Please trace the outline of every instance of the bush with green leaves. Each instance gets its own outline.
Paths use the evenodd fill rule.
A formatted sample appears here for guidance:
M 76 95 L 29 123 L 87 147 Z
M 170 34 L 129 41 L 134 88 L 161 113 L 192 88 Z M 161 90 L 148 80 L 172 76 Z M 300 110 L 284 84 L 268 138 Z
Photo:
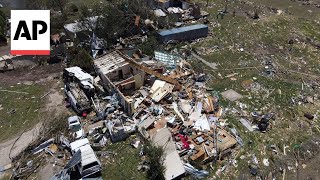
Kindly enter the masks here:
M 69 6 L 68 4 L 67 11 L 70 13 L 75 13 L 79 11 L 78 7 L 74 4 L 72 2 Z
M 0 44 L 7 44 L 6 35 L 5 37 L 6 25 L 6 18 L 5 14 L 1 9 L 0 12 Z
M 82 48 L 78 49 L 79 48 L 73 48 L 69 50 L 69 53 L 71 53 L 71 56 L 74 57 L 70 62 L 70 65 L 73 66 L 78 66 L 84 70 L 85 71 L 89 73 L 93 73 L 94 71 L 93 64 L 93 60 L 92 58 L 86 50 Z
M 139 30 L 140 26 L 138 28 L 135 24 L 135 20 L 136 16 L 140 16 L 142 20 L 143 19 L 147 19 L 150 15 L 150 10 L 147 6 L 145 0 L 129 0 L 131 1 L 123 0 L 111 0 L 101 4 L 97 4 L 92 7 L 92 11 L 89 11 L 87 7 L 83 5 L 79 7 L 80 17 L 80 21 L 88 21 L 89 17 L 98 16 L 97 24 L 94 30 L 97 36 L 104 39 L 108 42 L 113 42 L 108 44 L 112 44 L 117 41 L 115 40 L 120 37 L 125 38 L 126 36 L 130 36 L 135 34 L 131 32 L 135 32 Z M 86 22 L 83 23 L 86 24 Z
M 148 179 L 153 180 L 162 180 L 166 179 L 164 177 L 165 168 L 163 164 L 164 158 L 164 149 L 161 147 L 156 146 L 153 144 L 149 142 L 147 142 L 145 146 L 145 153 L 147 157 L 147 161 L 148 161 L 150 165 L 150 169 L 147 172 Z
M 143 54 L 149 55 L 153 55 L 154 54 L 154 50 L 158 49 L 159 43 L 156 38 L 155 34 L 150 34 L 152 35 L 149 35 L 146 41 L 138 45 L 138 46 L 141 50 Z

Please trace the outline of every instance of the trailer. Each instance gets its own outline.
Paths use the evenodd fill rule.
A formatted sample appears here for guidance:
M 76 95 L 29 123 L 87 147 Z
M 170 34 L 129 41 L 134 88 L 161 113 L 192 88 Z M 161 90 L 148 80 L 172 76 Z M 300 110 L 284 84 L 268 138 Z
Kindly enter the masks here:
M 71 153 L 75 156 L 79 156 L 79 163 L 76 165 L 82 178 L 90 178 L 97 177 L 101 176 L 101 172 L 102 168 L 101 167 L 101 163 L 90 145 L 88 139 L 84 138 L 86 139 L 81 139 L 71 143 L 70 145 L 71 147 Z
M 208 35 L 209 30 L 207 25 L 201 24 L 197 24 L 195 25 L 187 26 L 183 27 L 170 29 L 161 31 L 158 33 L 160 42 L 164 43 L 168 43 L 176 41 L 188 41 L 200 38 L 205 37 Z

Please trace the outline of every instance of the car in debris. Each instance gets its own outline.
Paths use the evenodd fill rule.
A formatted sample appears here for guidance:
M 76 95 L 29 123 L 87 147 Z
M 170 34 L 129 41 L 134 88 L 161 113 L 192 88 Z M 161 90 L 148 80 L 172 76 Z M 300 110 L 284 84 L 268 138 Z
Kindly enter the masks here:
M 78 116 L 72 116 L 68 118 L 68 122 L 69 130 L 71 130 L 71 132 L 72 132 L 75 139 L 79 139 L 83 137 L 84 137 L 85 134 L 83 129 L 82 129 L 80 121 L 80 117 Z
M 84 116 L 90 111 L 92 110 L 91 105 L 94 94 L 93 77 L 88 73 L 81 69 L 80 67 L 75 66 L 73 67 L 65 68 L 63 72 L 63 77 L 65 85 L 65 93 L 67 97 L 68 102 L 73 109 L 79 114 L 81 114 Z
M 101 172 L 102 168 L 101 167 L 101 163 L 97 157 L 94 151 L 90 145 L 88 140 L 89 139 L 85 138 L 70 143 L 71 151 L 74 156 L 77 155 L 82 156 L 78 158 L 82 159 L 79 162 L 76 166 L 82 178 L 90 178 L 97 177 L 101 176 Z M 81 151 L 80 152 L 80 153 L 77 152 Z
M 90 145 L 87 145 L 80 147 L 79 150 L 81 153 L 81 163 L 78 164 L 78 169 L 80 173 L 82 178 L 100 176 L 101 172 L 101 164 L 96 155 L 94 152 L 94 151 Z
M 75 112 L 85 117 L 89 111 L 90 112 L 92 109 L 90 100 L 83 91 L 79 88 L 77 84 L 71 83 L 66 83 L 64 89 L 64 90 L 68 104 L 72 107 Z
M 0 71 L 3 72 L 7 71 L 14 70 L 14 68 L 15 68 L 12 60 L 9 56 L 5 55 L 5 56 L 0 57 Z

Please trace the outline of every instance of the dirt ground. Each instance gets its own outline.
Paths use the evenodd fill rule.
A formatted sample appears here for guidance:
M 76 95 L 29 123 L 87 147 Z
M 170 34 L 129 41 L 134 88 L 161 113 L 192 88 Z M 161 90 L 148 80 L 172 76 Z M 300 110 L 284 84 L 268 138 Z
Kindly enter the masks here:
M 48 95 L 47 100 L 48 98 L 48 103 L 46 104 L 46 108 L 44 109 L 47 109 L 43 112 L 51 112 L 53 111 L 59 113 L 62 111 L 66 110 L 65 109 L 63 102 L 64 98 L 62 94 L 60 94 L 62 93 L 54 90 L 53 91 L 49 91 L 52 92 Z
M 38 66 L 37 57 L 33 56 L 20 56 L 22 57 L 17 57 L 13 59 L 13 63 L 15 67 L 15 70 L 6 72 L 4 73 L 0 73 L 0 84 L 5 84 L 10 85 L 20 83 L 30 84 L 31 83 L 38 83 L 42 81 L 48 81 L 57 77 L 59 77 L 59 73 L 62 72 L 63 68 L 61 64 L 54 64 L 50 65 Z M 0 49 L 0 56 L 7 55 L 11 54 L 10 53 L 10 45 L 6 45 L 8 46 L 1 46 Z
M 0 169 L 7 165 L 11 163 L 12 158 L 18 155 L 26 149 L 31 143 L 37 139 L 42 129 L 42 121 L 48 121 L 51 117 L 49 119 L 50 114 L 58 115 L 67 111 L 64 105 L 64 101 L 63 90 L 60 88 L 63 87 L 61 80 L 61 73 L 63 68 L 61 64 L 55 64 L 49 65 L 39 66 L 35 57 L 27 56 L 29 57 L 20 57 L 14 60 L 15 69 L 11 71 L 0 73 L 0 84 L 3 86 L 14 86 L 18 84 L 22 84 L 29 85 L 37 84 L 44 85 L 47 90 L 44 94 L 46 96 L 42 98 L 46 101 L 39 111 L 40 117 L 39 122 L 33 127 L 27 128 L 26 132 L 17 132 L 13 138 L 9 139 L 2 143 L 0 143 Z M 57 168 L 51 164 L 49 160 L 47 165 L 39 171 L 39 177 L 42 179 L 49 179 L 55 173 Z M 0 56 L 4 55 L 8 55 L 10 52 L 10 45 L 0 47 Z
M 44 167 L 41 168 L 37 177 L 40 179 L 50 179 L 53 175 L 57 173 L 57 171 L 63 167 L 58 166 L 54 166 L 51 162 L 54 162 L 54 158 L 52 158 L 48 160 L 49 164 L 48 162 Z
M 31 143 L 39 136 L 42 126 L 42 122 L 50 120 L 50 114 L 58 115 L 68 110 L 64 106 L 64 99 L 62 87 L 62 83 L 59 77 L 61 76 L 62 69 L 60 64 L 56 64 L 54 65 L 50 65 L 35 67 L 31 70 L 27 68 L 22 69 L 18 69 L 10 72 L 0 73 L 0 84 L 13 85 L 18 84 L 16 83 L 28 84 L 30 85 L 35 83 L 49 85 L 48 90 L 44 98 L 46 103 L 42 107 L 39 111 L 40 115 L 39 123 L 25 132 L 17 132 L 16 137 L 8 140 L 6 142 L 0 143 L 0 168 L 11 163 L 11 158 L 16 156 L 20 154 Z M 51 165 L 45 168 L 40 172 L 43 172 L 41 176 L 47 177 L 52 175 L 53 172 L 48 174 L 50 172 L 54 170 L 47 170 L 54 167 Z
M 320 154 L 319 152 L 316 156 L 304 164 L 306 165 L 304 169 L 302 164 L 299 171 L 299 178 L 297 179 L 305 179 L 320 180 L 320 176 L 319 178 L 320 172 L 319 166 L 320 158 Z M 289 177 L 288 179 L 290 179 Z
M 6 142 L 0 144 L 0 166 L 5 166 L 11 163 L 11 158 L 16 156 L 21 153 L 24 149 L 38 137 L 40 129 L 41 129 L 41 123 L 40 121 L 35 127 L 28 131 L 23 133 L 21 132 L 22 134 Z
M 59 78 L 63 68 L 60 64 L 52 64 L 54 65 L 36 66 L 38 67 L 30 66 L 26 67 L 17 69 L 3 73 L 0 73 L 0 84 L 13 85 L 13 84 L 22 83 L 30 84 L 31 83 L 40 83 L 52 80 L 56 78 Z

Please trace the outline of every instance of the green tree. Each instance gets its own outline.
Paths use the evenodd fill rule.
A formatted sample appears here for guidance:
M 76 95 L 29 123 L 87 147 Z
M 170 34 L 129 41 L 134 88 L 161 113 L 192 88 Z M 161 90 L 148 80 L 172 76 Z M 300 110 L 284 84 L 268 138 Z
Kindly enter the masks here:
M 91 16 L 91 14 L 88 9 L 88 7 L 84 5 L 80 5 L 79 10 L 80 15 L 80 19 L 83 19 Z
M 50 0 L 27 0 L 26 3 L 27 8 L 30 9 L 46 9 L 48 4 L 48 1 Z
M 98 18 L 96 31 L 98 36 L 104 38 L 108 41 L 106 42 L 111 42 L 115 40 L 117 37 L 125 32 L 128 25 L 128 23 L 126 19 L 125 18 L 125 14 L 119 9 L 110 4 L 105 5 L 107 6 L 102 7 L 102 14 L 103 15 Z
M 69 0 L 48 0 L 48 6 L 53 9 L 57 9 L 61 11 L 62 14 L 64 14 L 64 10 L 68 1 Z
M 68 5 L 67 9 L 69 13 L 75 13 L 79 11 L 79 8 L 77 7 L 78 6 L 73 3 L 69 4 L 71 5 Z
M 7 41 L 5 36 L 6 26 L 6 18 L 5 14 L 1 9 L 0 12 L 0 44 L 5 44 L 3 45 L 7 44 Z
M 73 66 L 78 66 L 87 72 L 92 73 L 90 72 L 94 72 L 93 64 L 93 60 L 91 56 L 90 56 L 86 50 L 81 48 L 82 49 L 72 49 L 68 52 L 72 53 L 72 55 L 75 55 L 73 59 L 71 60 L 70 65 Z
M 124 37 L 127 35 L 131 35 L 130 30 L 135 27 L 135 16 L 139 16 L 143 19 L 148 19 L 150 11 L 147 6 L 145 0 L 113 0 L 108 2 L 101 6 L 102 5 L 94 7 L 92 12 L 93 12 L 95 16 L 99 16 L 97 23 L 96 34 L 100 37 L 105 39 L 109 42 L 113 42 L 116 39 L 120 37 Z
M 51 17 L 51 31 L 52 33 L 56 33 L 61 32 L 66 21 L 66 20 L 65 16 L 61 15 L 55 15 Z
M 152 35 L 149 35 L 146 41 L 139 45 L 137 46 L 141 49 L 142 53 L 146 54 L 147 55 L 152 55 L 154 54 L 154 50 L 158 49 L 159 43 L 156 38 L 154 34 L 150 34 Z
M 164 156 L 164 152 L 163 148 L 159 147 L 154 145 L 149 142 L 147 142 L 146 145 L 145 152 L 150 165 L 150 169 L 147 171 L 148 179 L 153 180 L 162 180 L 166 179 L 164 177 L 165 168 L 163 165 L 163 161 L 164 159 L 163 154 Z
M 51 8 L 56 10 L 60 10 L 63 14 L 64 12 L 64 10 L 67 4 L 68 0 L 27 0 L 26 5 L 28 9 L 44 9 Z
M 6 24 L 6 18 L 5 14 L 1 9 L 0 11 L 0 31 L 2 34 L 5 30 Z

